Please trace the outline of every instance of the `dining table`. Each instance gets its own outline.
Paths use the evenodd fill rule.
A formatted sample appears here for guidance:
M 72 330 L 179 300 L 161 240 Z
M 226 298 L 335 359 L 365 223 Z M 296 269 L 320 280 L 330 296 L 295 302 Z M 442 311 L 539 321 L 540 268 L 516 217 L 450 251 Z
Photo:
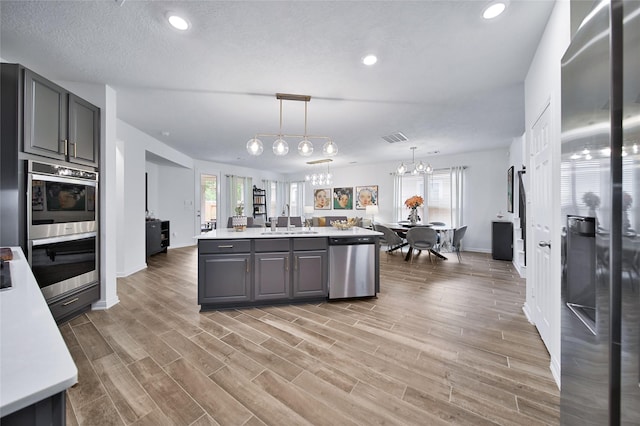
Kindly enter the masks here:
M 429 250 L 429 251 L 438 258 L 444 260 L 448 258 L 441 253 L 442 250 L 449 250 L 451 247 L 454 228 L 446 225 L 433 225 L 426 223 L 418 223 L 414 224 L 403 221 L 399 222 L 383 224 L 403 238 L 406 238 L 407 231 L 414 227 L 428 227 L 436 231 L 439 235 L 439 242 L 437 246 Z M 409 261 L 411 259 L 413 250 L 410 246 L 407 253 L 405 256 L 405 261 Z M 395 250 L 410 244 L 406 242 L 401 245 L 393 249 Z

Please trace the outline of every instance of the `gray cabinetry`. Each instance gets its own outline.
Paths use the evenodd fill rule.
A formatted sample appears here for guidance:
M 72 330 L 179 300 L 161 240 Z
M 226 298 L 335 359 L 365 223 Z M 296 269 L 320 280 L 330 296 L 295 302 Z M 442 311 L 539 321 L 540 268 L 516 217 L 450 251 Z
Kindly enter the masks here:
M 170 243 L 170 221 L 151 220 L 146 222 L 146 258 L 160 252 L 164 252 L 166 253 Z
M 512 222 L 502 221 L 492 221 L 492 258 L 498 260 L 506 260 L 511 261 L 513 257 L 513 226 Z
M 199 248 L 198 271 L 198 304 L 203 305 L 219 305 L 240 304 L 252 300 L 251 271 L 251 244 L 249 240 L 200 240 L 198 244 Z
M 29 70 L 24 69 L 24 140 L 23 151 L 30 153 L 79 164 L 98 167 L 100 116 L 100 109 L 48 80 Z
M 254 300 L 285 299 L 289 298 L 290 288 L 289 252 L 282 252 L 278 253 L 257 253 L 255 256 L 255 270 L 254 274 L 255 284 L 255 289 Z
M 327 297 L 328 293 L 328 285 L 327 242 L 326 238 L 305 238 L 293 240 L 293 298 L 318 297 Z

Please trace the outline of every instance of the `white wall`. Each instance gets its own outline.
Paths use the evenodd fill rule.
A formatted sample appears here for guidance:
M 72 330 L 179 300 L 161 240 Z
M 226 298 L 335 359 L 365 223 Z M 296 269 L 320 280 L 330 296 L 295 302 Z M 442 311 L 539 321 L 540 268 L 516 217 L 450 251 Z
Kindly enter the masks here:
M 560 70 L 560 60 L 570 41 L 570 18 L 569 1 L 563 0 L 556 3 L 525 80 L 525 118 L 527 147 L 531 142 L 531 129 L 545 106 L 549 102 L 551 116 L 550 137 L 552 144 L 552 182 L 559 182 L 560 170 L 561 77 Z M 561 230 L 559 185 L 552 185 L 552 204 L 554 213 L 551 226 L 552 243 L 551 248 L 552 285 L 553 293 L 551 306 L 552 314 L 548 319 L 551 325 L 550 338 L 545 342 L 551 357 L 551 369 L 558 384 L 560 376 L 560 303 L 561 296 L 560 247 L 560 236 Z M 527 299 L 524 309 L 530 318 L 533 305 L 533 296 L 532 281 L 527 282 Z M 527 252 L 533 253 L 533 238 L 528 238 Z M 529 256 L 530 269 L 535 267 L 532 263 L 534 256 Z M 535 183 L 530 180 L 528 185 L 532 188 Z M 528 171 L 533 169 L 527 164 Z M 524 151 L 529 152 L 528 146 Z
M 499 212 L 505 213 L 507 209 L 507 172 L 509 161 L 509 150 L 505 148 L 495 150 L 472 152 L 457 155 L 428 157 L 429 162 L 436 169 L 458 166 L 466 166 L 463 206 L 463 223 L 469 226 L 463 243 L 463 249 L 468 251 L 491 252 L 491 223 Z M 371 165 L 353 165 L 348 167 L 331 169 L 333 180 L 331 187 L 351 187 L 369 185 L 378 185 L 379 213 L 374 220 L 381 223 L 395 221 L 393 209 L 393 172 L 398 166 L 398 162 L 390 162 Z M 316 212 L 315 216 L 328 215 L 364 216 L 364 210 L 325 210 Z M 313 205 L 313 187 L 308 183 L 305 192 L 305 205 Z M 297 180 L 303 179 L 305 175 L 295 175 L 290 178 Z

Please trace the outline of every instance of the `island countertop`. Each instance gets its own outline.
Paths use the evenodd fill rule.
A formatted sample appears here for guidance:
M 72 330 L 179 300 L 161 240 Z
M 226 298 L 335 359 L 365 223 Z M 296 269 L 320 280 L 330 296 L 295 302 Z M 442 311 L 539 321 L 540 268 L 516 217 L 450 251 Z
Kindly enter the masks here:
M 244 231 L 239 232 L 234 230 L 233 228 L 229 228 L 214 230 L 197 235 L 195 238 L 200 239 L 252 239 L 275 238 L 294 238 L 325 237 L 335 237 L 342 238 L 364 236 L 382 236 L 383 233 L 355 226 L 347 230 L 340 230 L 331 226 L 326 227 L 296 227 L 289 230 L 285 228 L 277 228 L 274 233 L 268 228 L 248 228 Z
M 65 390 L 77 382 L 77 369 L 73 360 L 21 249 L 12 247 L 13 260 L 4 265 L 10 268 L 13 287 L 0 290 L 0 416 L 5 416 Z

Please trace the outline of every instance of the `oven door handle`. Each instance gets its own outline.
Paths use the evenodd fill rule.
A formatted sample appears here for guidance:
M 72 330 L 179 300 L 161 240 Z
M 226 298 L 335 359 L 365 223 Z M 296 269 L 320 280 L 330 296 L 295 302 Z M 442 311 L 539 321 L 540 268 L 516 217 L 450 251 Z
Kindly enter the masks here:
M 49 238 L 35 239 L 30 240 L 29 243 L 33 246 L 37 246 L 55 243 L 71 241 L 81 239 L 95 237 L 97 236 L 97 232 L 90 232 L 86 233 L 73 234 L 62 236 L 53 237 Z

